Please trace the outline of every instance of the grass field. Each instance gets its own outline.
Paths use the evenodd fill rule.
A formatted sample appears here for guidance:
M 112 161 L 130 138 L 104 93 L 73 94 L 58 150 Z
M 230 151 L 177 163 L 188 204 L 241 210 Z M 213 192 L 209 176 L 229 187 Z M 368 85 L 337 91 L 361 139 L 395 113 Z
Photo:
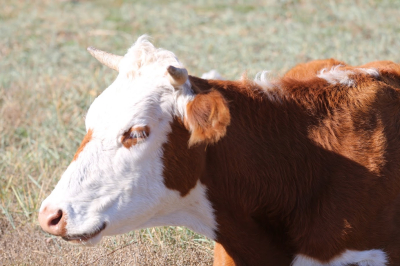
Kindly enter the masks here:
M 140 34 L 149 34 L 156 46 L 174 51 L 192 75 L 199 75 L 211 69 L 217 69 L 225 78 L 238 79 L 245 70 L 251 78 L 260 70 L 271 70 L 278 76 L 297 63 L 315 59 L 334 57 L 355 65 L 375 60 L 392 60 L 400 63 L 400 0 L 321 1 L 317 0 L 244 1 L 220 1 L 216 4 L 206 0 L 170 2 L 162 0 L 154 1 L 77 1 L 56 0 L 40 1 L 0 0 L 0 217 L 0 265 L 51 265 L 56 264 L 69 265 L 209 265 L 212 261 L 213 242 L 182 227 L 155 228 L 104 239 L 100 246 L 93 248 L 75 247 L 42 232 L 37 223 L 37 211 L 43 198 L 48 195 L 71 160 L 84 134 L 84 116 L 92 100 L 115 79 L 117 73 L 101 65 L 86 52 L 86 47 L 92 45 L 105 50 L 123 55 Z

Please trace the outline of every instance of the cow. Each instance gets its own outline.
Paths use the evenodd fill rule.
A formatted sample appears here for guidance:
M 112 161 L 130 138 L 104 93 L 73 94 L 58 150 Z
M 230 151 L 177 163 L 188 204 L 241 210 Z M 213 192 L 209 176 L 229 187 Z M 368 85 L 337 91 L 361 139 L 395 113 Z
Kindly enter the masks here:
M 350 66 L 334 59 L 316 61 L 296 66 L 282 77 L 269 80 L 263 72 L 254 82 L 245 77 L 237 81 L 204 79 L 191 76 L 172 52 L 154 47 L 145 36 L 141 36 L 123 57 L 92 48 L 87 50 L 102 63 L 119 72 L 116 79 L 91 105 L 86 116 L 86 134 L 72 161 L 51 194 L 42 202 L 38 219 L 43 230 L 72 243 L 94 246 L 104 235 L 115 235 L 142 228 L 166 225 L 185 226 L 216 241 L 214 265 L 371 265 L 400 265 L 400 65 L 387 61 L 380 61 L 357 67 Z

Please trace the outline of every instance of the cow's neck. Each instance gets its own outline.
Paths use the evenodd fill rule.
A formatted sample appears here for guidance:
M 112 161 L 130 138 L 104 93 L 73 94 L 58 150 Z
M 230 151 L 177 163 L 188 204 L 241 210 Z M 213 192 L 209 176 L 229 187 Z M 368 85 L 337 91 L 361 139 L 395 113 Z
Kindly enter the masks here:
M 305 167 L 307 157 L 303 153 L 307 149 L 306 130 L 308 121 L 303 120 L 305 116 L 295 102 L 291 102 L 279 91 L 265 92 L 251 86 L 256 84 L 237 82 L 216 82 L 213 87 L 221 92 L 228 101 L 231 114 L 231 124 L 228 128 L 226 136 L 216 144 L 207 146 L 206 169 L 201 180 L 208 186 L 210 200 L 213 202 L 219 226 L 217 238 L 237 262 L 252 265 L 264 260 L 265 265 L 280 265 L 284 262 L 290 264 L 292 251 L 282 247 L 290 247 L 290 241 L 285 233 L 288 229 L 286 223 L 295 208 L 297 198 L 305 195 L 312 185 L 308 184 L 298 184 L 305 178 L 300 178 L 298 170 Z M 302 191 L 297 188 L 301 185 Z

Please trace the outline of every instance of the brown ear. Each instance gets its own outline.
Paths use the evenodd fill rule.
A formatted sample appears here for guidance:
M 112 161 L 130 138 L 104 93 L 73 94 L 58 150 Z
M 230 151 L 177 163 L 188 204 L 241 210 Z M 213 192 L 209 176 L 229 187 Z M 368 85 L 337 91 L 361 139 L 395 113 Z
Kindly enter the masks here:
M 202 142 L 207 143 L 215 143 L 226 134 L 226 129 L 230 122 L 230 112 L 226 101 L 220 92 L 211 89 L 204 86 L 199 87 L 201 82 L 196 82 L 195 86 L 192 82 L 192 86 L 195 92 L 200 92 L 195 96 L 194 100 L 188 103 L 186 109 L 186 116 L 184 120 L 185 125 L 191 133 L 191 136 L 189 140 L 189 146 Z M 205 81 L 203 85 L 210 84 L 205 80 L 201 81 Z

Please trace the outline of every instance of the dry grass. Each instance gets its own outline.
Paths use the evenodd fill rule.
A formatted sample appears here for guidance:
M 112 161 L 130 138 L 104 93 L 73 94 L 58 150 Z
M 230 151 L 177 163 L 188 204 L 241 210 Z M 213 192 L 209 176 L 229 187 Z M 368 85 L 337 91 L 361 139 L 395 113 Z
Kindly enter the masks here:
M 51 190 L 70 161 L 84 134 L 83 117 L 92 100 L 115 78 L 116 74 L 97 63 L 86 51 L 86 46 L 93 45 L 122 55 L 140 34 L 151 34 L 156 45 L 174 51 L 192 74 L 197 75 L 214 68 L 219 70 L 223 76 L 236 79 L 247 69 L 250 77 L 260 70 L 271 69 L 282 73 L 297 63 L 312 59 L 334 57 L 352 64 L 361 64 L 374 60 L 391 60 L 400 62 L 400 2 L 396 0 L 358 0 L 351 4 L 347 1 L 289 0 L 273 1 L 223 1 L 218 4 L 205 0 L 175 2 L 163 1 L 47 1 L 0 0 L 0 238 L 0 264 L 12 265 L 29 264 L 82 264 L 193 265 L 210 264 L 212 257 L 212 242 L 185 229 L 168 227 L 145 230 L 105 239 L 99 247 L 88 249 L 73 247 L 38 230 L 36 217 L 40 203 Z
M 7 227 L 7 221 L 0 219 L 0 227 L 3 233 L 0 243 L 0 265 L 19 265 L 24 264 L 47 265 L 166 265 L 208 265 L 212 263 L 212 249 L 210 244 L 204 245 L 203 239 L 196 239 L 192 237 L 186 237 L 194 234 L 185 229 L 180 227 L 176 228 L 171 227 L 150 229 L 145 232 L 132 232 L 123 236 L 108 237 L 102 241 L 101 246 L 90 248 L 73 246 L 58 238 L 43 235 L 40 231 L 38 226 L 23 226 L 14 231 Z

